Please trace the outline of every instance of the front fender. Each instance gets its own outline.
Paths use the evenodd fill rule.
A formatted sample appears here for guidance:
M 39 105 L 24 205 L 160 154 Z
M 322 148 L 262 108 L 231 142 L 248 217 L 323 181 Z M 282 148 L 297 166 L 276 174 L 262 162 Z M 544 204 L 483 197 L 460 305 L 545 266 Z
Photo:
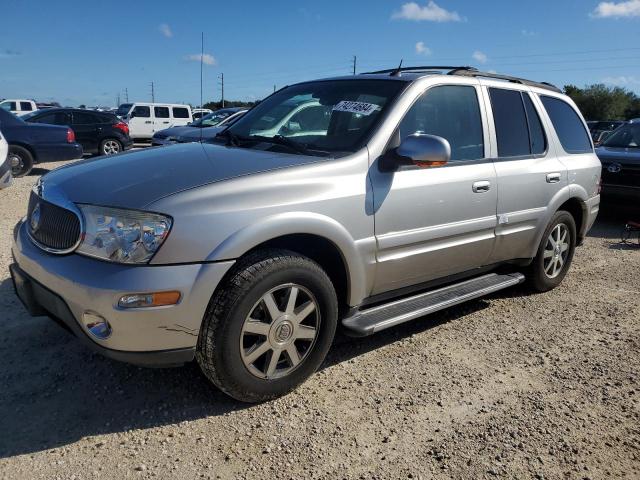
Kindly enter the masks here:
M 331 218 L 320 214 L 308 212 L 287 212 L 268 216 L 258 222 L 253 223 L 235 232 L 218 245 L 207 257 L 206 261 L 218 261 L 236 259 L 252 249 L 263 243 L 286 235 L 299 234 L 314 235 L 325 239 L 333 243 L 339 251 L 346 266 L 349 292 L 348 293 L 349 303 L 353 305 L 358 303 L 367 296 L 367 278 L 371 277 L 366 274 L 365 267 L 374 268 L 375 258 L 363 258 L 363 252 L 369 249 L 355 241 L 343 225 Z

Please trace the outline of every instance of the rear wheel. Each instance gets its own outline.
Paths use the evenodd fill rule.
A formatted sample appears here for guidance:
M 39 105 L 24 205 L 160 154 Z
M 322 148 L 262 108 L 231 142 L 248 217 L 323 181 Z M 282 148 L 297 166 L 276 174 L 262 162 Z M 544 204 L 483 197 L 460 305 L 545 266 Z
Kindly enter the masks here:
M 30 152 L 26 149 L 20 146 L 11 145 L 9 148 L 8 158 L 11 168 L 13 177 L 19 178 L 26 175 L 33 169 L 33 158 Z
M 99 151 L 100 155 L 111 155 L 119 153 L 123 150 L 122 144 L 116 139 L 109 138 L 104 140 L 100 143 L 100 147 Z
M 205 375 L 224 392 L 236 399 L 247 402 L 265 401 L 288 393 L 302 383 L 320 366 L 333 340 L 337 322 L 337 300 L 333 285 L 321 267 L 307 257 L 283 250 L 268 250 L 252 254 L 238 262 L 225 284 L 213 296 L 204 318 L 198 341 L 196 357 Z
M 566 211 L 558 211 L 554 215 L 544 233 L 536 256 L 531 264 L 529 277 L 530 283 L 534 290 L 541 292 L 551 290 L 560 284 L 565 276 L 571 264 L 575 249 L 576 241 L 576 226 L 572 215 Z

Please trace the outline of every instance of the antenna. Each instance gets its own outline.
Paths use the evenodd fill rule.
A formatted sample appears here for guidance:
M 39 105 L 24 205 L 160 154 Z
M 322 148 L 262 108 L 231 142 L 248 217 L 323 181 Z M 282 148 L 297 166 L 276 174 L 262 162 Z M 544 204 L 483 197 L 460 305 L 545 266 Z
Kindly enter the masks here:
M 400 75 L 403 61 L 403 59 L 401 59 L 397 69 L 390 73 L 390 76 L 398 76 Z

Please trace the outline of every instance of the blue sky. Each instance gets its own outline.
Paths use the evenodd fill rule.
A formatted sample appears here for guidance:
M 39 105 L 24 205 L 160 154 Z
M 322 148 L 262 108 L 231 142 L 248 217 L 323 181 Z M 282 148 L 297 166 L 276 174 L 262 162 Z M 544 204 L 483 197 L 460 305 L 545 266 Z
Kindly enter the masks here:
M 640 0 L 602 2 L 586 0 L 493 1 L 489 2 L 445 0 L 429 1 L 376 0 L 270 1 L 147 1 L 111 2 L 101 1 L 2 0 L 3 27 L 0 31 L 0 98 L 25 97 L 43 101 L 58 101 L 65 105 L 114 105 L 119 92 L 123 100 L 126 87 L 131 101 L 150 101 L 150 81 L 155 83 L 156 101 L 200 103 L 200 33 L 205 32 L 204 101 L 221 98 L 217 75 L 224 71 L 226 99 L 258 100 L 278 87 L 298 81 L 350 73 L 353 54 L 358 56 L 358 71 L 396 66 L 402 57 L 405 65 L 432 64 L 469 65 L 563 85 L 570 83 L 582 85 L 599 82 L 620 85 L 640 93 Z

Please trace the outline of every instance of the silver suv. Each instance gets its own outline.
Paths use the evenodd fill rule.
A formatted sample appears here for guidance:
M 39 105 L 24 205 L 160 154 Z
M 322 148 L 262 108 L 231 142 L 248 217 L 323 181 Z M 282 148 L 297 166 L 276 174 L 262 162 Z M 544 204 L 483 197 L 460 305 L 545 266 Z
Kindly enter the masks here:
M 44 175 L 31 194 L 27 216 L 16 228 L 11 270 L 17 292 L 32 315 L 49 315 L 70 329 L 85 344 L 111 358 L 142 365 L 178 365 L 196 359 L 207 377 L 226 393 L 242 401 L 261 401 L 285 394 L 306 380 L 324 360 L 338 324 L 352 335 L 367 335 L 527 280 L 533 290 L 541 292 L 557 287 L 566 274 L 575 251 L 598 213 L 600 168 L 584 121 L 573 102 L 552 85 L 477 71 L 468 67 L 420 67 L 308 82 L 287 87 L 268 97 L 210 143 L 178 145 L 79 162 Z

